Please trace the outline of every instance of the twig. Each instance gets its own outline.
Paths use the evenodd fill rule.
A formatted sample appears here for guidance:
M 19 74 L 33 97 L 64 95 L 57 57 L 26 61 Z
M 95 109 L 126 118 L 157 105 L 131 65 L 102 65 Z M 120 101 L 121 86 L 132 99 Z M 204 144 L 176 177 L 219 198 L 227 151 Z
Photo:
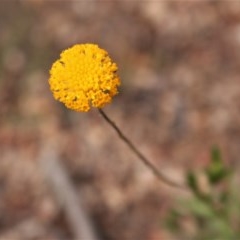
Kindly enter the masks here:
M 99 108 L 99 112 L 102 116 L 110 125 L 116 131 L 119 136 L 127 145 L 132 151 L 153 173 L 157 178 L 166 184 L 173 187 L 184 189 L 186 189 L 186 187 L 175 182 L 169 179 L 165 176 L 148 160 L 135 146 L 122 132 L 118 127 L 106 114 L 103 110 Z
M 65 212 L 66 216 L 74 235 L 75 235 L 75 239 L 80 240 L 98 240 L 93 225 L 83 207 L 81 202 L 80 195 L 76 195 L 76 192 L 71 182 L 65 169 L 60 162 L 54 149 L 49 146 L 43 149 L 42 153 L 40 157 L 40 163 L 43 170 L 48 181 L 49 181 L 50 185 L 55 192 L 57 199 L 59 203 Z

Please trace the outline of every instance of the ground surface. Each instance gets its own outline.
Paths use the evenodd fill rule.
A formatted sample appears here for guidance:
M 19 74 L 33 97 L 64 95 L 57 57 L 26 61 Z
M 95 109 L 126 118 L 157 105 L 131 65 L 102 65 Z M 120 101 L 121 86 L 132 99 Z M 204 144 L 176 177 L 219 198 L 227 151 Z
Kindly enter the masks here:
M 88 113 L 75 113 L 67 110 L 53 99 L 48 86 L 49 70 L 53 61 L 57 59 L 61 50 L 76 43 L 94 42 L 106 49 L 118 64 L 122 84 L 119 95 L 115 99 L 105 110 L 117 124 L 136 144 L 147 157 L 171 178 L 181 182 L 184 171 L 188 169 L 203 167 L 208 161 L 210 147 L 215 144 L 220 147 L 227 162 L 238 167 L 240 148 L 240 3 L 236 1 L 171 2 L 165 1 L 44 1 L 39 0 L 7 1 L 2 0 L 0 6 L 0 239 L 74 239 L 74 233 L 39 164 L 40 154 L 48 144 L 55 143 L 58 156 L 71 180 L 77 195 L 82 197 L 84 205 L 95 225 L 102 240 L 149 240 L 170 239 L 168 233 L 162 226 L 161 222 L 173 200 L 182 195 L 181 191 L 175 190 L 158 182 L 139 160 L 134 156 L 95 110 Z

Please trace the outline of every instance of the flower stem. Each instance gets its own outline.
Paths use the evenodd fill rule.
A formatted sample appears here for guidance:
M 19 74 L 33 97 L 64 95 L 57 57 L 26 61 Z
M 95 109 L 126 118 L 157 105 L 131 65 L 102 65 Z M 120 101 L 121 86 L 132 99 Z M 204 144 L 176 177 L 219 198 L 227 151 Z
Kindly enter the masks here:
M 148 160 L 135 146 L 122 132 L 116 125 L 106 114 L 103 110 L 99 108 L 99 112 L 102 116 L 114 129 L 116 131 L 119 136 L 137 156 L 153 173 L 159 180 L 170 186 L 178 188 L 186 188 L 186 187 L 175 182 L 169 179 L 165 176 Z

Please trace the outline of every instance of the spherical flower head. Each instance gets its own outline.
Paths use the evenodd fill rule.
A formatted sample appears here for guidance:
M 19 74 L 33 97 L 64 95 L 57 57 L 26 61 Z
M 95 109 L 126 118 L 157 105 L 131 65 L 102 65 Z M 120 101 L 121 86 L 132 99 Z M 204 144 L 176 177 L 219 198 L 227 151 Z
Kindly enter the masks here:
M 50 76 L 49 80 L 50 88 L 53 93 L 54 98 L 65 104 L 67 108 L 77 111 L 82 111 L 86 112 L 89 111 L 91 106 L 98 108 L 103 108 L 106 104 L 111 102 L 113 96 L 115 96 L 118 92 L 118 87 L 120 84 L 120 80 L 117 74 L 117 65 L 111 59 L 106 51 L 93 44 L 77 44 L 70 48 L 63 51 L 60 56 L 60 59 L 54 62 L 50 71 Z

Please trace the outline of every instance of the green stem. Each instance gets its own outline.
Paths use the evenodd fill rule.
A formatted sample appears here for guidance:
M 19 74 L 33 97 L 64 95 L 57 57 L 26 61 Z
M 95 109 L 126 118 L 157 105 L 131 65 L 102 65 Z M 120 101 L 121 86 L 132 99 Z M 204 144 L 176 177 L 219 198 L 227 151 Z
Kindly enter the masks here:
M 128 146 L 132 151 L 153 173 L 159 180 L 170 186 L 183 189 L 186 188 L 186 187 L 177 183 L 176 183 L 169 179 L 165 176 L 148 160 L 135 146 L 122 132 L 116 125 L 106 114 L 103 110 L 99 108 L 99 112 L 102 116 L 110 125 L 116 131 L 119 136 Z

